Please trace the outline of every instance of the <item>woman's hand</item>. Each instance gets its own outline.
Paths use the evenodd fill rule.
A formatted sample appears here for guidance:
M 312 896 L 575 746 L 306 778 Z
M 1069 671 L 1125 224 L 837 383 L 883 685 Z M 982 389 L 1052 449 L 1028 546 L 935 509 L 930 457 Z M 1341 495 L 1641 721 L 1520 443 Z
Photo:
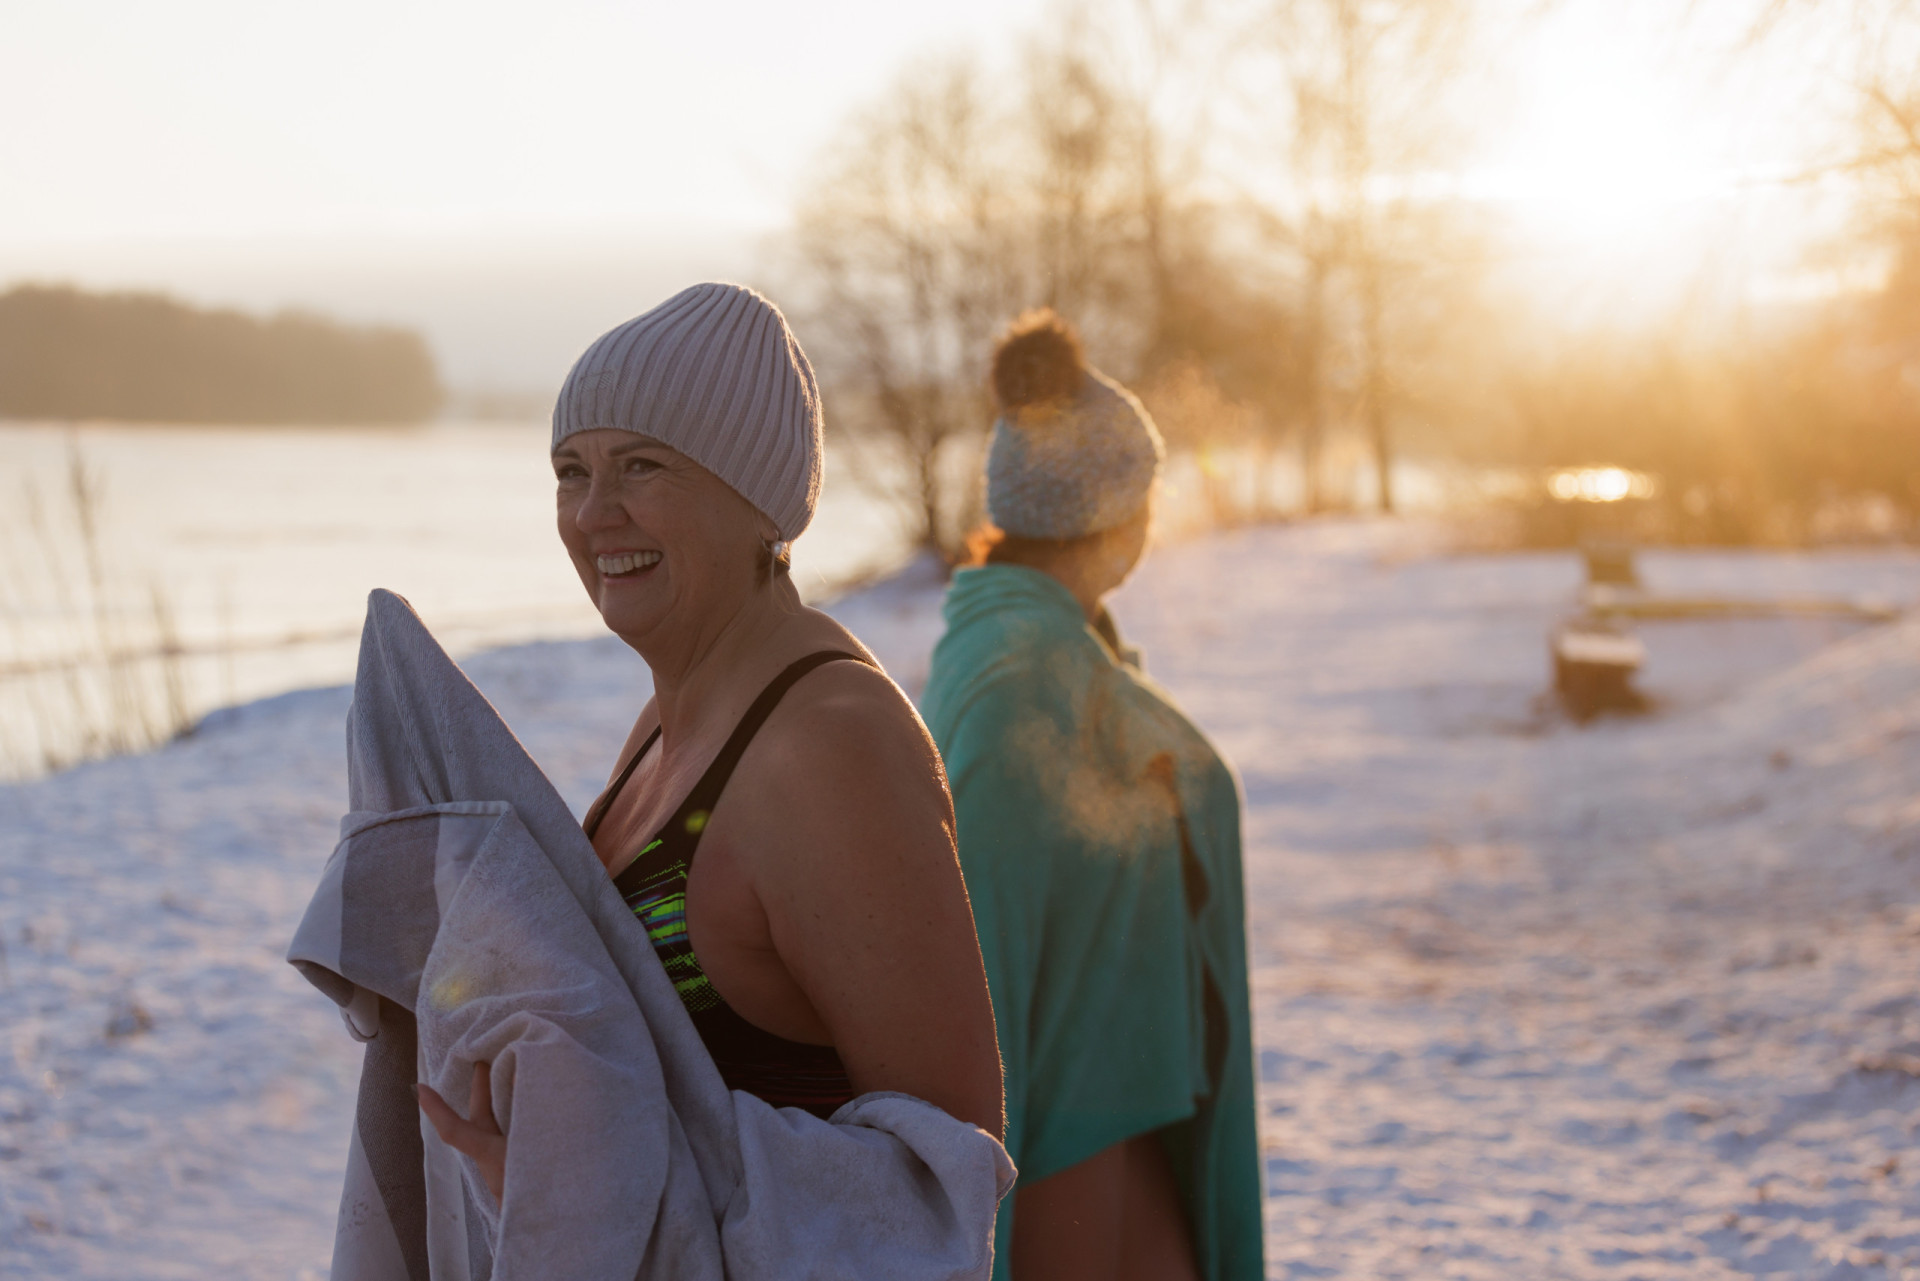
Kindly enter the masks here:
M 497 1203 L 502 1199 L 507 1140 L 495 1121 L 491 1100 L 490 1063 L 475 1063 L 467 1119 L 463 1119 L 437 1092 L 423 1083 L 415 1086 L 419 1104 L 441 1139 L 450 1146 L 474 1160 L 487 1187 Z

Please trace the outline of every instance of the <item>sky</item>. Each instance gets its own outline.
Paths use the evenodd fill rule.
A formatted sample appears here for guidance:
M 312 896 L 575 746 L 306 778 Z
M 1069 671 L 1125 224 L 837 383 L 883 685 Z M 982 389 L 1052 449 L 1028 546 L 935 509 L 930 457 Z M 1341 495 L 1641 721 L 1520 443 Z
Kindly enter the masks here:
M 49 278 L 103 287 L 164 287 L 198 300 L 262 308 L 304 303 L 353 318 L 423 324 L 455 384 L 514 388 L 554 381 L 584 341 L 690 278 L 751 274 L 765 234 L 780 224 L 796 179 L 838 122 L 928 49 L 986 41 L 1014 29 L 1027 6 L 1008 0 L 942 5 L 863 0 L 705 5 L 656 1 L 340 0 L 324 5 L 255 0 L 0 0 L 0 232 L 0 281 Z M 488 317 L 488 301 L 506 298 L 516 314 Z
M 0 52 L 0 170 L 14 177 L 0 216 L 0 241 L 13 243 L 101 238 L 374 234 L 714 220 L 752 224 L 776 218 L 795 167 L 842 113 L 888 80 L 912 51 L 1005 28 L 1021 7 L 1010 0 L 971 0 L 966 6 L 825 0 L 802 6 L 756 0 L 720 5 L 651 2 L 343 0 L 320 6 L 274 0 L 7 0 Z
M 839 123 L 920 57 L 959 47 L 1006 49 L 1041 10 L 1032 0 L 740 2 L 724 6 L 611 1 L 340 0 L 325 6 L 251 0 L 0 0 L 0 277 L 70 281 L 96 287 L 160 287 L 194 300 L 266 310 L 291 305 L 425 329 L 453 386 L 523 391 L 551 387 L 585 341 L 688 281 L 708 276 L 759 279 L 798 182 Z M 1821 73 L 1796 35 L 1737 63 L 1719 56 L 1743 0 L 1694 0 L 1706 19 L 1675 39 L 1672 0 L 1560 0 L 1544 19 L 1514 23 L 1487 85 L 1490 124 L 1452 178 L 1460 189 L 1511 212 L 1533 275 L 1567 271 L 1646 295 L 1649 281 L 1680 281 L 1702 255 L 1731 255 L 1756 288 L 1790 289 L 1797 244 L 1781 243 L 1781 227 L 1807 221 L 1810 197 L 1779 182 L 1805 150 Z
M 1844 240 L 1858 209 L 1850 183 L 1806 180 L 1810 170 L 1852 148 L 1858 98 L 1844 66 L 1849 52 L 1832 3 L 1782 23 L 1755 40 L 1755 16 L 1764 6 L 1744 0 L 1564 0 L 1536 22 L 1518 24 L 1504 63 L 1512 74 L 1492 79 L 1482 135 L 1458 178 L 1459 190 L 1505 211 L 1512 235 L 1506 246 L 1537 293 L 1555 290 L 1588 321 L 1645 322 L 1711 293 L 1721 305 L 1756 305 L 1820 295 L 1858 282 L 1858 263 L 1835 267 L 1829 247 Z

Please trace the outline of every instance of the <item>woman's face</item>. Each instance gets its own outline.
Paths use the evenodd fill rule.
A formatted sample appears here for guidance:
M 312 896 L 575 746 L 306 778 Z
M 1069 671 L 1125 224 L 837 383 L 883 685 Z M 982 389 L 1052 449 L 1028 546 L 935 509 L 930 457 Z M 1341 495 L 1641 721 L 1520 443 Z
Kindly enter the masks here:
M 634 643 L 655 633 L 668 620 L 697 629 L 703 622 L 724 620 L 755 591 L 762 546 L 775 535 L 770 522 L 731 488 L 683 454 L 651 438 L 616 429 L 597 429 L 569 435 L 551 457 L 556 476 L 558 531 L 579 576 L 610 630 Z
M 1157 494 L 1151 493 L 1138 516 L 1124 524 L 1116 533 L 1116 540 L 1112 551 L 1120 583 L 1124 581 L 1141 562 L 1150 540 L 1153 521 L 1153 510 Z
M 1154 495 L 1150 495 L 1140 512 L 1127 521 L 1089 540 L 1085 571 L 1098 598 L 1122 585 L 1142 559 L 1151 537 Z

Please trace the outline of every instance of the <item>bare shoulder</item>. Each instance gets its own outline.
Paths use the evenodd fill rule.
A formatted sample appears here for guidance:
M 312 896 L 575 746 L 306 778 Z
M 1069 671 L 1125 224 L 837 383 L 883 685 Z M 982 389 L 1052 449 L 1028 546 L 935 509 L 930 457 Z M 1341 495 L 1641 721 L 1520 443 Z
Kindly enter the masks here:
M 945 882 L 961 902 L 952 805 L 938 751 L 905 693 L 880 670 L 857 662 L 834 662 L 811 671 L 790 690 L 755 739 L 742 765 L 742 778 L 752 780 L 729 823 L 740 851 L 769 910 L 779 902 L 796 911 L 829 900 L 845 904 L 845 896 L 892 900 L 924 898 Z
M 762 733 L 767 740 L 768 783 L 775 789 L 836 796 L 853 787 L 874 802 L 878 785 L 924 793 L 917 799 L 946 801 L 946 783 L 938 752 L 923 722 L 905 692 L 878 667 L 849 661 L 826 664 L 810 673 L 791 690 Z

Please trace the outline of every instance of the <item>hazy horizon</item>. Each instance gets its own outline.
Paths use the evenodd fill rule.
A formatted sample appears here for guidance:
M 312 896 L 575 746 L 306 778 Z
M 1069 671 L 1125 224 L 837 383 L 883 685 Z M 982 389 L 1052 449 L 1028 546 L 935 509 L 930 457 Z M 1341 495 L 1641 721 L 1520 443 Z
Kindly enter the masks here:
M 406 325 L 427 337 L 453 390 L 545 395 L 590 338 L 698 278 L 736 278 L 780 290 L 773 239 L 787 226 L 797 189 L 851 116 L 919 61 L 964 48 L 1004 62 L 1035 27 L 1058 19 L 1003 0 L 959 8 L 840 0 L 802 15 L 773 4 L 722 14 L 572 0 L 534 16 L 506 6 L 346 5 L 322 21 L 227 0 L 198 0 L 160 15 L 126 0 L 97 0 L 13 15 L 0 63 L 0 106 L 17 125 L 0 137 L 0 170 L 23 177 L 0 208 L 0 287 L 30 281 L 104 290 L 160 290 L 190 303 L 265 312 L 302 307 L 352 322 Z M 1496 258 L 1521 287 L 1567 318 L 1651 315 L 1686 302 L 1760 306 L 1855 285 L 1871 264 L 1819 261 L 1848 220 L 1849 194 L 1785 182 L 1817 133 L 1846 117 L 1798 32 L 1734 63 L 1724 61 L 1739 5 L 1699 6 L 1681 33 L 1661 6 L 1572 1 L 1516 22 L 1478 94 L 1479 136 L 1435 178 L 1451 198 L 1482 202 L 1506 224 Z M 1246 173 L 1250 192 L 1271 175 Z

